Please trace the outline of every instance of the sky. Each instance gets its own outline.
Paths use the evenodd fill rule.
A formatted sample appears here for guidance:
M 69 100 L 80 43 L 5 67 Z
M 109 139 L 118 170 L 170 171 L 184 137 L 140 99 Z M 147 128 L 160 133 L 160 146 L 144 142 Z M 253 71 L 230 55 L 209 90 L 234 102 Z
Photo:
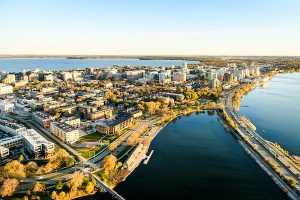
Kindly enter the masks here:
M 113 55 L 223 55 L 300 56 L 300 0 L 294 0 L 0 0 L 0 54 L 50 54 Z

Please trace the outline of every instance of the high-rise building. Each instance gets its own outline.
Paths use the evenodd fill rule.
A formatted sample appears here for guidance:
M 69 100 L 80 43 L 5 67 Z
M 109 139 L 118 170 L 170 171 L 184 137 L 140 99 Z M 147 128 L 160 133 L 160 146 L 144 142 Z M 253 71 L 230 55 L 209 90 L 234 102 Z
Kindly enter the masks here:
M 180 82 L 185 82 L 186 80 L 186 73 L 184 72 L 174 72 L 173 77 L 173 81 Z
M 163 85 L 163 84 L 167 84 L 167 83 L 171 82 L 171 71 L 161 70 L 163 71 L 160 71 L 158 75 L 159 79 L 159 83 Z
M 211 80 L 209 83 L 209 87 L 212 88 L 216 88 L 221 86 L 221 84 L 219 80 L 217 79 L 213 79 L 215 80 Z
M 233 74 L 229 73 L 225 73 L 224 76 L 224 82 L 228 83 L 232 83 L 233 81 Z

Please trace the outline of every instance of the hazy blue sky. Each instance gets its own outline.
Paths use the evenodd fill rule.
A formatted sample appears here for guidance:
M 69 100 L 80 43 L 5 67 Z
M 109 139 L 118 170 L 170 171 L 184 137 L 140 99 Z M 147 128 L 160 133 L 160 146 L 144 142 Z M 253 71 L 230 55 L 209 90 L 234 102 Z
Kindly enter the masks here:
M 218 55 L 300 55 L 300 0 L 180 0 L 70 0 L 0 0 L 0 54 L 128 54 L 167 54 Z

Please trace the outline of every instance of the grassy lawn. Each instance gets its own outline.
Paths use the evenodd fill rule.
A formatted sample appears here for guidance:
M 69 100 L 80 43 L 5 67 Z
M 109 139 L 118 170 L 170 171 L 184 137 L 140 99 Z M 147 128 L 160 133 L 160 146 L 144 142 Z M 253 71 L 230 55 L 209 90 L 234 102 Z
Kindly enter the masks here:
M 76 149 L 83 157 L 87 159 L 93 156 L 94 156 L 94 152 L 95 150 L 95 154 L 96 154 L 102 150 L 107 146 L 103 145 L 101 146 L 93 146 L 89 147 L 77 148 Z
M 104 135 L 101 134 L 97 132 L 92 133 L 81 137 L 80 136 L 79 141 L 91 142 L 94 141 L 99 141 Z

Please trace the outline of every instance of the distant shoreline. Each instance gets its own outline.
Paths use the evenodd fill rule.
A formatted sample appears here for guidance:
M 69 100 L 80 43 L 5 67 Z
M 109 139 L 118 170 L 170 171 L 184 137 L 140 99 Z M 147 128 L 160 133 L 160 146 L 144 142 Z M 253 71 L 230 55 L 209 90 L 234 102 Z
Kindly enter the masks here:
M 296 59 L 300 59 L 300 56 L 246 56 L 238 55 L 234 56 L 226 55 L 54 55 L 42 55 L 44 54 L 38 55 L 40 54 L 32 55 L 20 54 L 18 55 L 0 54 L 0 59 L 7 59 L 28 58 L 56 58 L 77 59 L 129 59 L 150 60 L 180 60 L 195 61 L 199 61 L 203 59 L 214 59 L 218 58 L 233 59 L 289 59 L 293 58 Z

